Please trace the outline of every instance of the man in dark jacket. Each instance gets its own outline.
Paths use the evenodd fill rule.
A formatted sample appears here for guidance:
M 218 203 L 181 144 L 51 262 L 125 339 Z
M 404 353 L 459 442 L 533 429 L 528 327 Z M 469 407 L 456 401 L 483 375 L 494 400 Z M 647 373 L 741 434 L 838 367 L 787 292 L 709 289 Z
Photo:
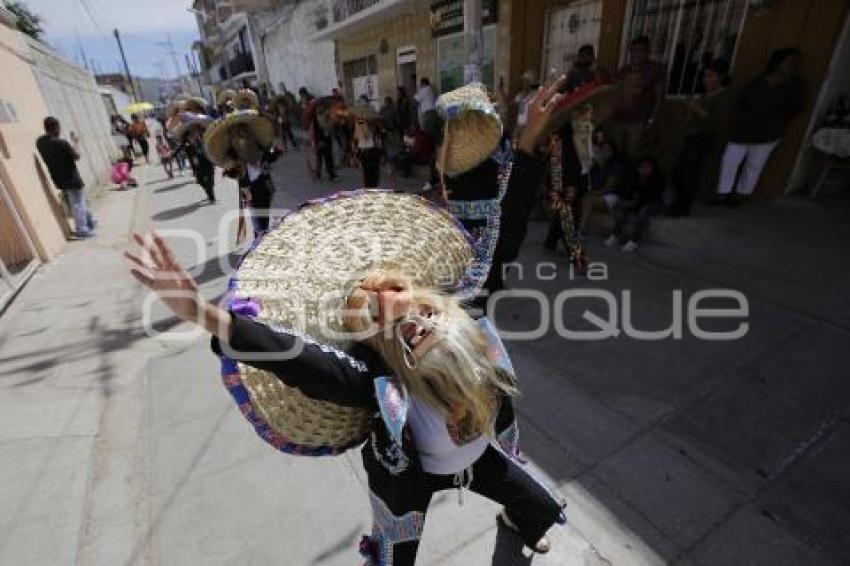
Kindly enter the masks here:
M 88 210 L 85 194 L 85 186 L 77 168 L 76 161 L 80 159 L 79 146 L 79 141 L 75 134 L 71 133 L 71 144 L 66 140 L 60 138 L 61 129 L 59 120 L 54 117 L 47 117 L 44 121 L 45 134 L 37 140 L 36 146 L 47 167 L 54 184 L 60 189 L 74 217 L 76 231 L 75 235 L 80 238 L 87 238 L 93 236 L 96 223 Z

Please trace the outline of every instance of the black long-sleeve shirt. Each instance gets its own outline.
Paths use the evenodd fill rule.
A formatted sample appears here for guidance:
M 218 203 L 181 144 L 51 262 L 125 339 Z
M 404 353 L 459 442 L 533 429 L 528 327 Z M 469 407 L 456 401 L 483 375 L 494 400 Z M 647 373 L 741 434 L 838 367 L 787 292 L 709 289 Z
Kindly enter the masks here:
M 765 77 L 756 78 L 742 93 L 739 99 L 734 128 L 730 140 L 735 143 L 752 144 L 761 144 L 777 141 L 783 136 L 792 117 L 801 111 L 805 104 L 805 84 L 801 78 L 795 76 L 786 82 L 772 86 Z
M 281 379 L 285 384 L 298 389 L 307 396 L 315 399 L 375 411 L 377 407 L 373 386 L 374 379 L 383 375 L 389 375 L 383 362 L 376 352 L 363 344 L 355 343 L 347 352 L 314 342 L 310 338 L 286 331 L 278 330 L 233 313 L 233 331 L 231 341 L 225 345 L 216 338 L 212 338 L 212 350 L 216 353 L 259 369 L 271 372 Z

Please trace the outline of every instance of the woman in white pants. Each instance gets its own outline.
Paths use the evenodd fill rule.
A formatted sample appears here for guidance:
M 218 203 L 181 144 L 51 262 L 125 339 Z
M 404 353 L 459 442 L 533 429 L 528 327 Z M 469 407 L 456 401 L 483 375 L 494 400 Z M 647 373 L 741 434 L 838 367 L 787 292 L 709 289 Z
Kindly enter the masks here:
M 742 93 L 739 100 L 733 133 L 723 155 L 718 192 L 717 204 L 738 204 L 735 195 L 748 196 L 753 193 L 768 159 L 784 134 L 792 117 L 802 109 L 805 101 L 805 83 L 796 73 L 800 52 L 793 47 L 773 51 L 766 72 L 754 80 Z M 743 162 L 743 169 L 738 176 Z

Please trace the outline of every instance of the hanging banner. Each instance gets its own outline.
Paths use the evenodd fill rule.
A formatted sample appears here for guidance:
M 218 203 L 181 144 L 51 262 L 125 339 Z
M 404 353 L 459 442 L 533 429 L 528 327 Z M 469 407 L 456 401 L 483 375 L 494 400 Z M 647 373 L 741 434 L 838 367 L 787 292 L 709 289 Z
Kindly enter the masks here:
M 462 31 L 464 27 L 464 17 L 463 0 L 431 0 L 431 16 L 432 36 L 436 38 Z M 498 22 L 498 0 L 482 0 L 482 25 L 490 25 Z

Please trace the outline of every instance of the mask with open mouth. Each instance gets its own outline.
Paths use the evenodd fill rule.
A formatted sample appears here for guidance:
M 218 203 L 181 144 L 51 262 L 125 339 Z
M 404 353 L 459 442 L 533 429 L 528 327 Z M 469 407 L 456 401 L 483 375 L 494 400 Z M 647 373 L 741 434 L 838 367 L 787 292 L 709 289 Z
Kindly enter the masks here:
M 405 365 L 410 369 L 415 369 L 418 365 L 418 359 L 423 355 L 439 340 L 442 333 L 441 327 L 444 323 L 444 317 L 435 309 L 425 307 L 418 313 L 412 313 L 394 323 L 394 336 L 398 340 L 403 352 Z

